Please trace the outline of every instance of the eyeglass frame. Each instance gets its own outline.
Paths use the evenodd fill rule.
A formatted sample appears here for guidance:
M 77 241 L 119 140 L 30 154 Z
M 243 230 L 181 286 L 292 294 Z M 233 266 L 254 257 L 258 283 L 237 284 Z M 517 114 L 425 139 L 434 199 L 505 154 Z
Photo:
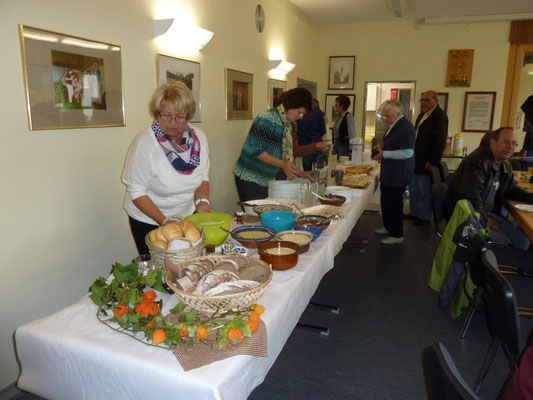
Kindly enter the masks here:
M 185 116 L 175 115 L 164 113 L 158 112 L 159 116 L 165 121 L 168 122 L 170 122 L 174 120 L 178 123 L 183 123 L 187 121 L 187 117 Z

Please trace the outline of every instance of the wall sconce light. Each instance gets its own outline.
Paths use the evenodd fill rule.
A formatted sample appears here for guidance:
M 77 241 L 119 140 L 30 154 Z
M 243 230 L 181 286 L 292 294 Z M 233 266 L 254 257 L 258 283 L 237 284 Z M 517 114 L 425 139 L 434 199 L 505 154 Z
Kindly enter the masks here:
M 177 46 L 184 47 L 191 50 L 199 50 L 209 43 L 215 33 L 197 26 L 184 24 L 177 22 L 173 19 L 154 20 L 154 33 L 155 37 L 164 35 L 166 39 L 171 40 Z
M 284 60 L 270 60 L 269 63 L 269 69 L 285 75 L 294 69 L 295 65 L 295 64 L 292 63 Z

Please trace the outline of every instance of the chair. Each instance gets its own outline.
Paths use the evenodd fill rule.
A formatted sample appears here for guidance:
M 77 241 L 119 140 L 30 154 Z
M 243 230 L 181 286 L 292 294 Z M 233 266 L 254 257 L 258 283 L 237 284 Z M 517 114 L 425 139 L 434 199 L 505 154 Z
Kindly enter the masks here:
M 433 216 L 433 220 L 435 224 L 435 233 L 440 237 L 442 237 L 444 231 L 444 227 L 441 227 L 443 221 L 445 220 L 444 215 L 444 202 L 448 186 L 446 183 L 441 182 L 432 184 L 430 192 L 430 199 L 432 208 Z
M 486 323 L 489 332 L 493 339 L 487 352 L 478 376 L 474 385 L 474 392 L 478 393 L 485 378 L 499 346 L 501 344 L 510 366 L 512 373 L 516 370 L 518 358 L 522 349 L 519 316 L 533 316 L 533 309 L 522 307 L 518 308 L 513 289 L 507 280 L 501 273 L 498 268 L 498 263 L 494 254 L 490 249 L 482 253 L 481 258 L 482 263 L 485 274 L 485 283 L 483 287 L 483 297 L 486 307 L 485 311 Z
M 438 167 L 431 165 L 430 165 L 429 169 L 429 173 L 432 185 L 433 184 L 442 182 L 441 175 L 440 171 L 439 171 Z
M 441 177 L 442 182 L 447 182 L 447 179 L 448 181 L 450 175 L 448 167 L 446 163 L 446 162 L 441 160 L 439 166 Z
M 465 381 L 461 375 L 446 348 L 442 343 L 438 342 L 424 350 L 422 355 L 425 379 L 426 380 L 427 398 L 431 400 L 478 400 L 479 398 L 472 390 Z

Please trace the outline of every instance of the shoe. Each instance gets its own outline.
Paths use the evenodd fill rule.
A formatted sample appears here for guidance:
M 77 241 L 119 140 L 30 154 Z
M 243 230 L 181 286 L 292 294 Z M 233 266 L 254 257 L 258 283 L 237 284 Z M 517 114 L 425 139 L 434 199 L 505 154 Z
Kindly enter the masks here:
M 413 221 L 413 225 L 418 226 L 422 226 L 431 224 L 429 220 L 424 220 L 419 218 L 415 218 Z
M 383 226 L 382 228 L 376 229 L 375 232 L 376 234 L 383 235 L 388 235 L 389 233 Z
M 414 215 L 408 214 L 403 214 L 403 219 L 410 220 L 412 220 L 416 218 L 417 217 L 412 216 Z
M 396 244 L 403 243 L 404 239 L 403 237 L 399 237 L 399 238 L 389 236 L 381 240 L 381 243 L 384 244 Z

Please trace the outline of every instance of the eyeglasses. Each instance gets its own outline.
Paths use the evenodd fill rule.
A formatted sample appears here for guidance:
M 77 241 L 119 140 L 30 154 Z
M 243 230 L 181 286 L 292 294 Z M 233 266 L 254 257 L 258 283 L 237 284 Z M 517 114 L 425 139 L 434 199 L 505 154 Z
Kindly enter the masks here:
M 504 144 L 504 145 L 508 145 L 514 147 L 515 147 L 519 144 L 515 141 L 507 140 L 508 139 L 503 139 L 498 141 Z
M 187 118 L 184 116 L 179 115 L 173 116 L 172 114 L 166 113 L 159 113 L 161 119 L 165 121 L 169 122 L 173 120 L 176 120 L 176 122 L 181 123 L 185 122 Z
M 428 102 L 432 99 L 428 98 L 422 98 L 421 97 L 420 102 Z

